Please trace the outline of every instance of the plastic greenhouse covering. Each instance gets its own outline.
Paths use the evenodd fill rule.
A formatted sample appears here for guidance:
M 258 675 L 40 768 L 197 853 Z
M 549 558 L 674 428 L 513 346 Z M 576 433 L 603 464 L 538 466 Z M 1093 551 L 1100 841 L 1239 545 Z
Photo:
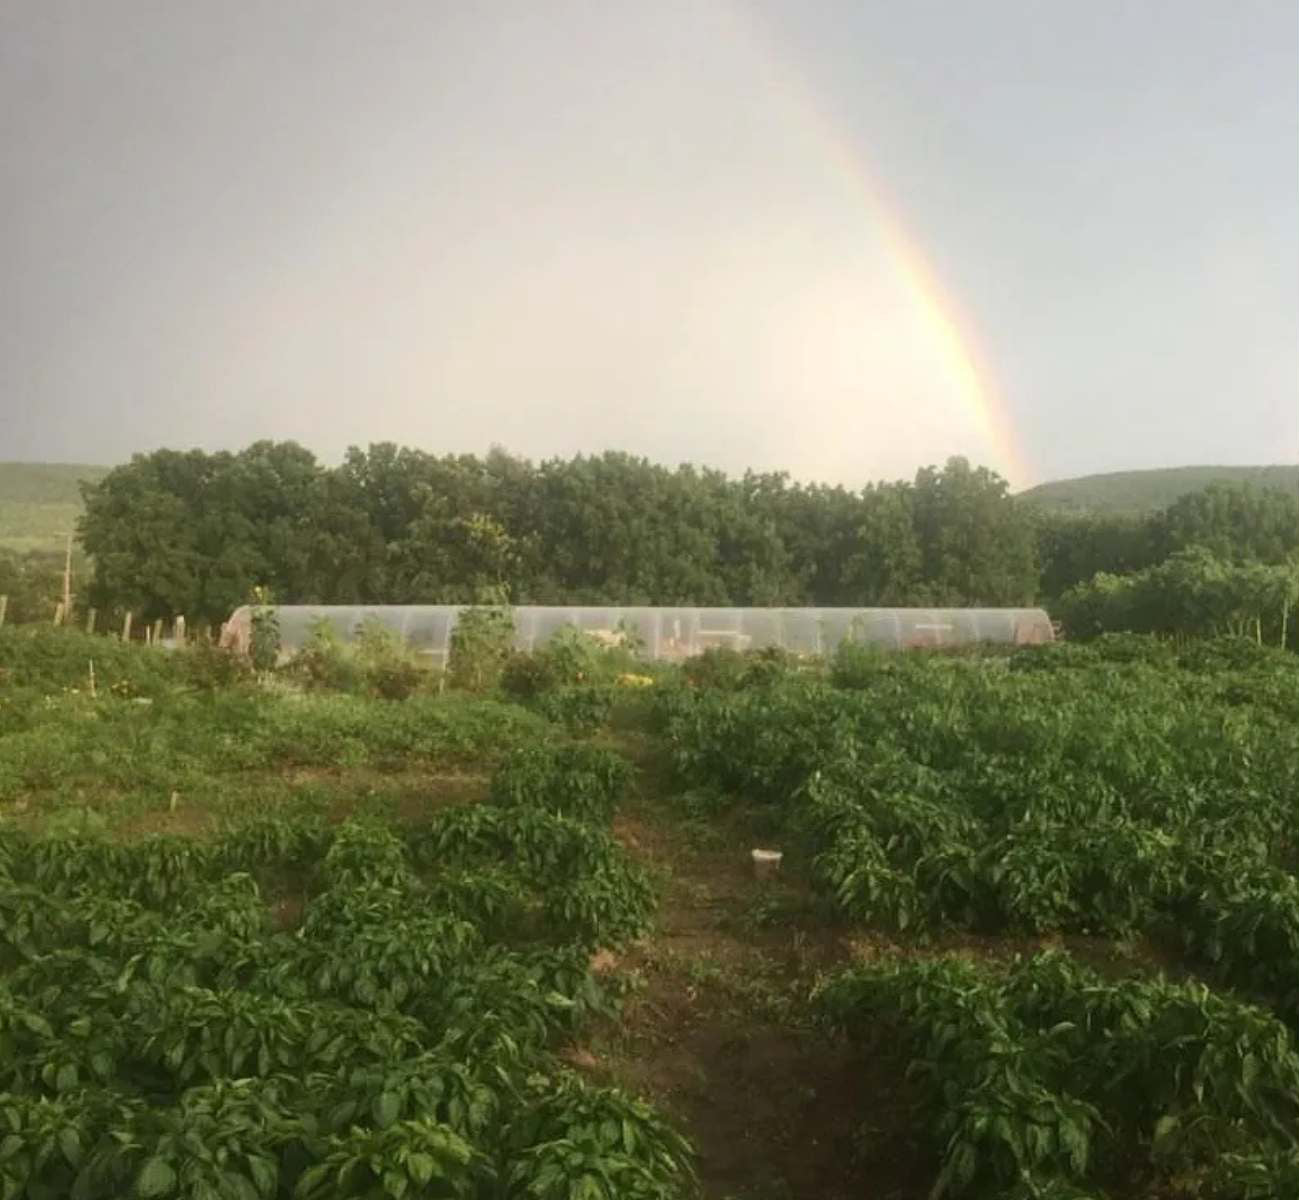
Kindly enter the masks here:
M 711 646 L 740 650 L 776 647 L 807 655 L 830 653 L 841 641 L 850 640 L 895 649 L 970 645 L 981 642 L 1033 644 L 1054 640 L 1050 617 L 1041 609 L 1001 608 L 975 609 L 873 608 L 747 608 L 520 606 L 509 609 L 514 620 L 516 649 L 529 650 L 538 647 L 562 628 L 571 626 L 613 645 L 627 633 L 637 634 L 650 658 L 675 661 L 700 653 Z M 410 605 L 406 606 L 276 606 L 282 653 L 291 654 L 306 641 L 315 622 L 327 619 L 343 642 L 349 640 L 369 621 L 376 621 L 436 667 L 446 663 L 453 629 L 464 605 Z M 237 610 L 223 628 L 222 645 L 247 651 L 250 639 L 252 609 L 246 606 Z

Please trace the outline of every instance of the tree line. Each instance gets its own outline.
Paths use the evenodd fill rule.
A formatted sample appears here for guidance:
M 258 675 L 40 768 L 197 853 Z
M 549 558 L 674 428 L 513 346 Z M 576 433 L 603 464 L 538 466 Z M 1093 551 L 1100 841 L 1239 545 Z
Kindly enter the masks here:
M 485 455 L 433 455 L 387 442 L 349 450 L 339 466 L 327 467 L 297 443 L 261 441 L 237 453 L 164 450 L 137 456 L 85 490 L 79 540 L 94 564 L 87 601 L 105 612 L 129 609 L 145 620 L 184 612 L 192 620 L 220 621 L 261 585 L 281 603 L 470 603 L 506 595 L 513 603 L 746 605 L 1019 605 L 1052 600 L 1098 573 L 1139 572 L 1195 545 L 1228 562 L 1282 563 L 1299 554 L 1299 499 L 1283 492 L 1214 486 L 1147 517 L 1050 516 L 1013 497 L 1000 475 L 959 458 L 919 470 L 910 481 L 874 483 L 859 489 L 795 482 L 783 473 L 747 472 L 739 477 L 688 465 L 670 468 L 618 452 L 533 463 L 495 449 Z

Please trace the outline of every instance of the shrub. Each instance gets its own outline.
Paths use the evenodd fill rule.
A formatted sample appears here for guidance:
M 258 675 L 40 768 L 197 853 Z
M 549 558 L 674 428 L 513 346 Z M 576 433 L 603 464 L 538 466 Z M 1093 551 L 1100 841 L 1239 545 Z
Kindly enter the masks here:
M 469 607 L 461 610 L 451 636 L 447 672 L 449 685 L 456 689 L 482 693 L 496 686 L 512 649 L 514 634 L 513 618 L 508 607 Z
M 795 656 L 777 646 L 748 651 L 738 651 L 728 647 L 709 647 L 700 654 L 686 659 L 681 668 L 687 681 L 696 687 L 735 691 L 776 682 L 791 672 L 798 661 Z
M 424 674 L 400 638 L 372 618 L 363 624 L 356 637 L 356 658 L 369 692 L 382 699 L 401 700 L 409 698 L 419 687 L 424 678 Z
M 260 672 L 272 671 L 277 664 L 280 647 L 280 634 L 278 616 L 274 608 L 264 603 L 259 603 L 253 608 L 251 620 L 251 640 L 250 657 L 254 669 Z
M 248 662 L 240 656 L 223 649 L 204 638 L 189 643 L 184 647 L 173 652 L 175 669 L 181 678 L 190 685 L 202 691 L 216 691 L 233 686 L 248 679 L 250 674 Z
M 561 687 L 541 695 L 534 702 L 534 709 L 548 719 L 563 725 L 575 733 L 588 733 L 609 724 L 616 697 L 616 687 L 606 684 L 578 684 Z
M 630 763 L 615 752 L 599 747 L 584 745 L 542 745 L 525 746 L 510 754 L 492 777 L 491 792 L 492 802 L 505 807 L 531 806 L 582 820 L 607 822 L 626 789 L 631 777 Z
M 286 666 L 287 672 L 311 689 L 351 692 L 360 689 L 361 671 L 356 661 L 343 644 L 330 620 L 322 616 L 310 624 L 307 638 Z

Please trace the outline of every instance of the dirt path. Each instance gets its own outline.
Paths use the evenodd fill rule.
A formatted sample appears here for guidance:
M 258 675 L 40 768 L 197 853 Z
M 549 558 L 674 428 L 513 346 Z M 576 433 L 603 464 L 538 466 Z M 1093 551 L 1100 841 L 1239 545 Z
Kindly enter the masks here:
M 865 1054 L 823 1035 L 810 1024 L 807 997 L 818 976 L 850 959 L 853 948 L 820 910 L 794 865 L 773 881 L 755 879 L 747 857 L 760 833 L 737 813 L 692 819 L 640 751 L 642 786 L 614 823 L 617 838 L 663 880 L 663 898 L 654 933 L 617 963 L 636 983 L 620 1024 L 604 1028 L 572 1055 L 586 1070 L 650 1096 L 670 1111 L 700 1151 L 700 1179 L 707 1200 L 918 1200 L 927 1194 L 935 1169 L 913 1136 L 919 1125 L 903 1062 L 888 1054 Z

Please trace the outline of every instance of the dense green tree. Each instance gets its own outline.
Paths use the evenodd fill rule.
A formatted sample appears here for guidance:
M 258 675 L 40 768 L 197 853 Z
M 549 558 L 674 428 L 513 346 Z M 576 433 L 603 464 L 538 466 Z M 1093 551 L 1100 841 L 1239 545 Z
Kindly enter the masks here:
M 1031 601 L 1037 593 L 1038 577 L 1035 540 L 1030 516 L 1011 499 L 1006 481 L 986 467 L 973 467 L 962 457 L 952 457 L 943 468 L 922 468 L 917 474 L 911 497 L 914 528 L 921 556 L 916 601 L 937 605 L 1020 605 Z
M 1212 487 L 1150 518 L 1046 517 L 1011 497 L 1004 479 L 959 457 L 919 471 L 913 481 L 873 484 L 859 490 L 793 482 L 783 473 L 749 472 L 738 478 L 688 465 L 673 469 L 616 451 L 534 463 L 494 449 L 486 455 L 435 455 L 386 443 L 350 449 L 337 469 L 325 469 L 301 445 L 262 441 L 236 454 L 167 451 L 137 456 L 89 489 L 80 533 L 95 570 L 90 602 L 102 608 L 132 608 L 142 620 L 182 613 L 194 619 L 221 619 L 261 585 L 282 602 L 471 603 L 490 593 L 519 603 L 745 605 L 1014 605 L 1057 596 L 1099 575 L 1108 580 L 1149 569 L 1192 547 L 1207 547 L 1216 563 L 1278 563 L 1299 552 L 1299 503 L 1287 494 Z M 1231 608 L 1222 584 L 1214 612 Z
M 1224 561 L 1278 563 L 1299 552 L 1299 496 L 1274 488 L 1255 488 L 1241 484 L 1215 484 L 1182 497 L 1150 520 L 1157 560 L 1192 546 L 1202 546 Z
M 924 555 L 917 533 L 913 489 L 906 483 L 882 483 L 864 490 L 856 516 L 856 525 L 850 550 L 841 560 L 839 577 L 844 587 L 837 593 L 840 603 L 854 605 L 866 603 L 889 606 L 913 604 L 919 599 L 927 599 L 927 588 L 922 574 Z M 870 596 L 870 601 L 859 600 L 859 596 Z
M 1118 574 L 1139 570 L 1152 565 L 1161 558 L 1150 518 L 1128 514 L 1082 515 L 1036 512 L 1034 518 L 1040 567 L 1039 596 L 1048 601 L 1054 600 L 1070 587 L 1090 579 L 1099 572 Z
M 1293 644 L 1297 630 L 1294 615 L 1299 605 L 1299 564 L 1234 563 L 1220 558 L 1201 546 L 1178 551 L 1157 565 L 1123 575 L 1101 573 L 1064 593 L 1057 608 L 1070 636 L 1087 637 L 1106 632 L 1130 631 L 1172 635 L 1237 634 L 1278 645 Z

